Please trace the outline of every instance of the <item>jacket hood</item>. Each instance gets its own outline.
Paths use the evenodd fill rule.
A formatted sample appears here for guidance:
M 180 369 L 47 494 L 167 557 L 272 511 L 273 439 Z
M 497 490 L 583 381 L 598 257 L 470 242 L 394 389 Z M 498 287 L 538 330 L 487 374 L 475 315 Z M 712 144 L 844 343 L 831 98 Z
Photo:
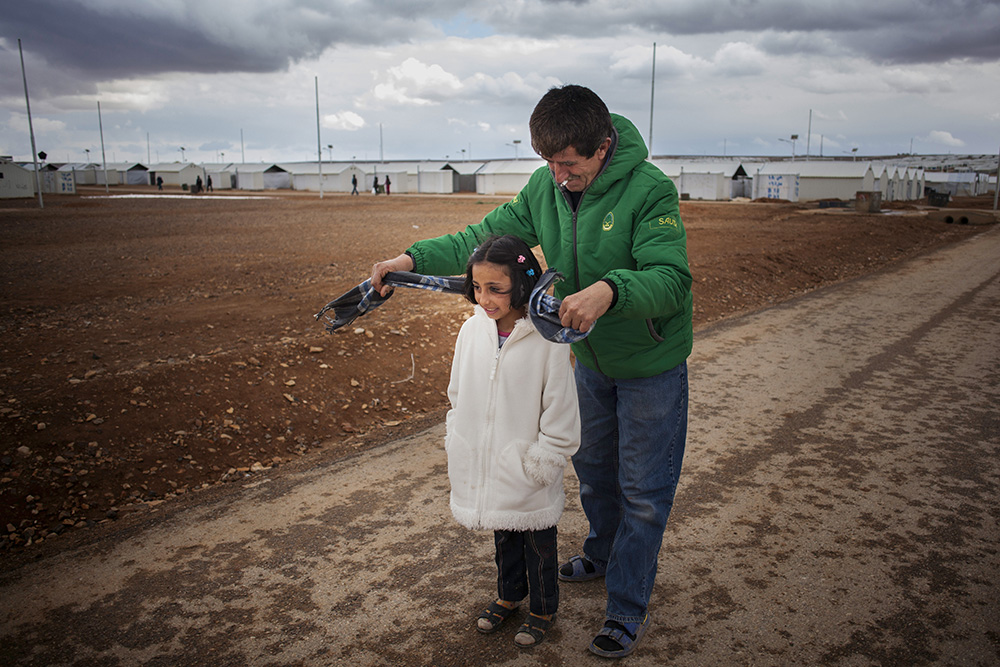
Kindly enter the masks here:
M 648 150 L 638 130 L 631 121 L 624 117 L 616 114 L 611 114 L 612 121 L 615 129 L 615 135 L 612 139 L 611 156 L 609 161 L 588 190 L 598 195 L 603 194 L 610 188 L 613 183 L 627 176 L 648 157 Z

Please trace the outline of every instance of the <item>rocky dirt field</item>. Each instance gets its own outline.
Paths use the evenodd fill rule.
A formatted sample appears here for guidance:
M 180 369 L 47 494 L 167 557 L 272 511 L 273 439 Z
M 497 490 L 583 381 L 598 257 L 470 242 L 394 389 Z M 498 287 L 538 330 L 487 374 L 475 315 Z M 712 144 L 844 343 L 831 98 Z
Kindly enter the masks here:
M 505 200 L 478 196 L 364 196 L 282 194 L 157 197 L 150 189 L 116 190 L 109 199 L 99 187 L 72 197 L 48 197 L 42 210 L 34 200 L 0 201 L 0 553 L 22 552 L 36 544 L 274 467 L 308 465 L 318 457 L 339 457 L 418 430 L 442 418 L 453 339 L 471 307 L 459 297 L 406 290 L 343 332 L 330 336 L 313 316 L 325 303 L 366 278 L 374 261 L 399 253 L 415 240 L 462 229 Z M 696 328 L 869 272 L 982 231 L 977 225 L 948 224 L 927 215 L 926 200 L 874 215 L 810 204 L 681 202 L 694 281 Z M 989 208 L 992 198 L 951 201 L 951 207 Z

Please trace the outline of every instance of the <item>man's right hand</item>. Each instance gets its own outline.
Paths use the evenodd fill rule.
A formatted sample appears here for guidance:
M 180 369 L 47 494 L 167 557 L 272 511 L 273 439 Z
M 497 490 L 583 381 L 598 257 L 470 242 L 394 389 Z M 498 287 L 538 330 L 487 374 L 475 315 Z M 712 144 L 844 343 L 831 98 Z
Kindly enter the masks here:
M 391 291 L 391 287 L 383 284 L 382 279 L 387 273 L 395 271 L 413 271 L 415 268 L 413 260 L 410 255 L 404 253 L 393 259 L 376 263 L 373 267 L 371 279 L 372 287 L 377 290 L 383 298 Z

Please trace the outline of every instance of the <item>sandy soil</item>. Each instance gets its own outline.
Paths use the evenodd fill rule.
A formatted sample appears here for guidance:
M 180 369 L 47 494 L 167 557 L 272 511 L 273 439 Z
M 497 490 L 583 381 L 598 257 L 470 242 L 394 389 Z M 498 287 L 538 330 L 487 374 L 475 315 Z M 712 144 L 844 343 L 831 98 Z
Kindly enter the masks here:
M 442 417 L 452 342 L 470 307 L 462 298 L 407 290 L 345 332 L 329 336 L 313 316 L 326 302 L 366 278 L 373 261 L 397 254 L 413 241 L 461 229 L 504 201 L 480 196 L 390 197 L 290 194 L 257 197 L 106 198 L 102 187 L 74 197 L 49 197 L 41 211 L 34 200 L 0 201 L 0 328 L 0 552 L 15 551 L 162 502 L 278 466 L 307 466 L 312 458 L 348 454 L 424 428 Z M 977 225 L 947 224 L 926 215 L 926 202 L 915 202 L 878 215 L 798 204 L 682 202 L 694 282 L 696 327 L 772 304 L 799 293 L 875 271 L 897 261 L 981 232 Z M 991 198 L 952 201 L 951 207 L 989 208 Z

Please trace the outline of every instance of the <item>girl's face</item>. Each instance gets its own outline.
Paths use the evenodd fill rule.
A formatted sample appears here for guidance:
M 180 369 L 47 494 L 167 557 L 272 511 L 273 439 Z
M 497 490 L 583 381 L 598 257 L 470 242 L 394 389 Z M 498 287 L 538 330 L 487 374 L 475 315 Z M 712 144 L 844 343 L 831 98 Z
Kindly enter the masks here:
M 487 262 L 480 262 L 472 266 L 472 276 L 473 290 L 476 301 L 496 323 L 500 331 L 509 332 L 513 330 L 515 322 L 524 315 L 524 309 L 511 309 L 511 300 L 512 282 L 505 266 Z

